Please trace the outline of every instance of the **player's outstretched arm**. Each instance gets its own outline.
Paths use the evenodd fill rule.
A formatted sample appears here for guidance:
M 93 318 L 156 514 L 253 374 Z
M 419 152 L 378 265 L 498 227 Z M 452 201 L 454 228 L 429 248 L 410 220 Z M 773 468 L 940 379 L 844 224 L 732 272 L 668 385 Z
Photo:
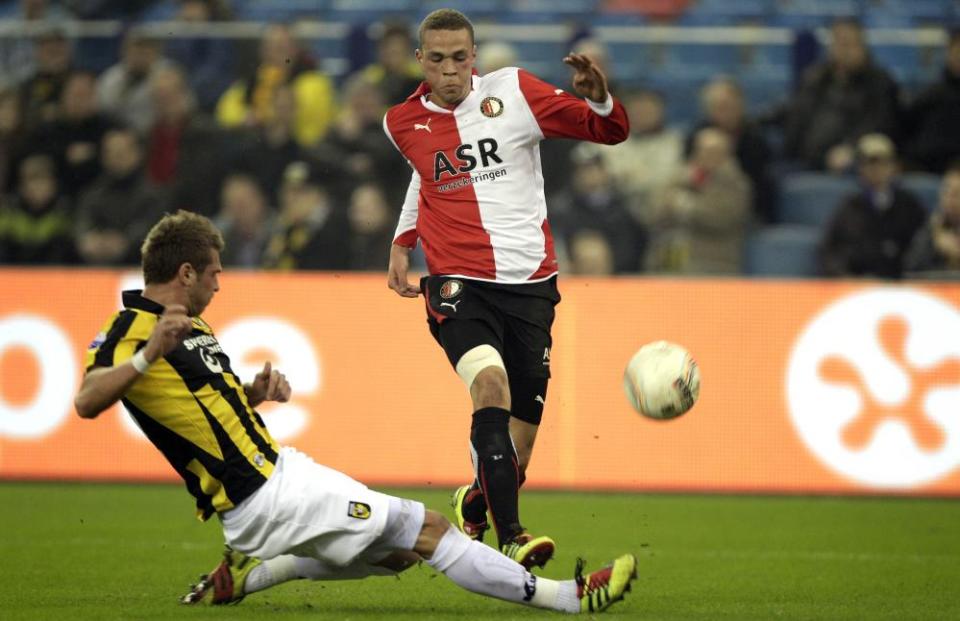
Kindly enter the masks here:
M 244 390 L 251 407 L 255 407 L 266 401 L 287 402 L 291 395 L 291 388 L 284 374 L 272 368 L 271 362 L 267 361 L 262 369 L 250 384 L 244 384 Z
M 393 290 L 399 295 L 403 297 L 416 298 L 421 292 L 419 286 L 411 284 L 408 278 L 409 266 L 410 262 L 409 257 L 410 249 L 394 243 L 391 248 L 388 271 L 388 287 Z
M 603 103 L 607 100 L 608 86 L 606 77 L 600 69 L 591 59 L 584 55 L 571 53 L 563 59 L 564 63 L 572 67 L 575 71 L 572 80 L 574 91 L 579 95 L 597 103 Z
M 192 331 L 192 322 L 184 306 L 171 305 L 166 307 L 145 346 L 127 362 L 111 367 L 97 367 L 88 371 L 75 398 L 74 404 L 79 416 L 83 418 L 94 418 L 117 402 L 153 362 L 174 349 Z

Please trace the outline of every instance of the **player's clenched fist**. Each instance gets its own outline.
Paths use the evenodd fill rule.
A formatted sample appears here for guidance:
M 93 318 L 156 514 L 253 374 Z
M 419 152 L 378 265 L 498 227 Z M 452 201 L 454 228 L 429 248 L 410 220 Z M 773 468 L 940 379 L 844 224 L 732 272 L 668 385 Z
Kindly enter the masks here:
M 176 348 L 183 339 L 190 334 L 192 327 L 192 321 L 187 313 L 187 309 L 181 305 L 168 305 L 165 309 L 154 328 L 150 338 L 144 349 L 144 354 L 148 362 L 152 363 Z

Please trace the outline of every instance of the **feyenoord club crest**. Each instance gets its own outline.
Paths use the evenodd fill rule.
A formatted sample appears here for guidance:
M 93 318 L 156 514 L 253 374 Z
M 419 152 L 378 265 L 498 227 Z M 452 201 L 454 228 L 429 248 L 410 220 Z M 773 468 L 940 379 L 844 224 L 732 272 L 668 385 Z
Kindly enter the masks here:
M 480 104 L 480 109 L 483 114 L 488 117 L 495 117 L 499 116 L 503 113 L 504 107 L 503 103 L 499 98 L 493 97 L 485 97 Z
M 440 293 L 441 298 L 446 299 L 450 299 L 455 297 L 463 290 L 463 283 L 458 280 L 448 280 L 441 286 Z

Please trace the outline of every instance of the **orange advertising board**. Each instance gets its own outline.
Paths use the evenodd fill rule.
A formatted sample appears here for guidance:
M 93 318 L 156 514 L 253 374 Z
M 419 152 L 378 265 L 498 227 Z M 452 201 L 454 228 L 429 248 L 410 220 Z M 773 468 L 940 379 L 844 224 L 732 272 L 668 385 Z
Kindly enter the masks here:
M 564 277 L 561 286 L 547 405 L 528 479 L 530 487 L 578 489 L 919 494 L 960 496 L 960 286 L 727 280 L 583 279 Z M 382 275 L 227 273 L 221 279 L 222 289 L 205 314 L 241 378 L 250 378 L 268 359 L 287 374 L 295 394 L 289 404 L 268 404 L 259 409 L 277 438 L 369 484 L 454 486 L 472 476 L 468 450 L 470 404 L 467 393 L 427 331 L 422 300 L 401 299 L 387 289 Z M 81 379 L 84 350 L 119 303 L 120 290 L 134 285 L 137 275 L 124 272 L 0 270 L 0 479 L 57 478 L 96 480 L 176 480 L 176 475 L 118 406 L 94 421 L 80 420 L 72 409 L 72 397 Z M 624 364 L 642 343 L 662 339 L 683 344 L 698 361 L 702 382 L 700 400 L 686 416 L 665 423 L 644 419 L 630 408 L 621 388 Z

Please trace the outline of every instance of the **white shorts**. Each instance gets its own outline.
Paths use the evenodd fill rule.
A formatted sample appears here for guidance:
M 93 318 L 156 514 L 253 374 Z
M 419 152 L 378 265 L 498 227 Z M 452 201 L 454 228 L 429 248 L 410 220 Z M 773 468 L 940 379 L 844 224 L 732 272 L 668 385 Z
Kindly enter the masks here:
M 258 558 L 267 559 L 286 554 L 316 558 L 338 566 L 345 566 L 359 559 L 376 563 L 394 550 L 412 548 L 422 527 L 425 509 L 421 503 L 397 498 L 371 490 L 343 473 L 317 463 L 308 456 L 289 447 L 283 447 L 271 476 L 261 488 L 234 508 L 220 515 L 226 541 L 233 549 Z

